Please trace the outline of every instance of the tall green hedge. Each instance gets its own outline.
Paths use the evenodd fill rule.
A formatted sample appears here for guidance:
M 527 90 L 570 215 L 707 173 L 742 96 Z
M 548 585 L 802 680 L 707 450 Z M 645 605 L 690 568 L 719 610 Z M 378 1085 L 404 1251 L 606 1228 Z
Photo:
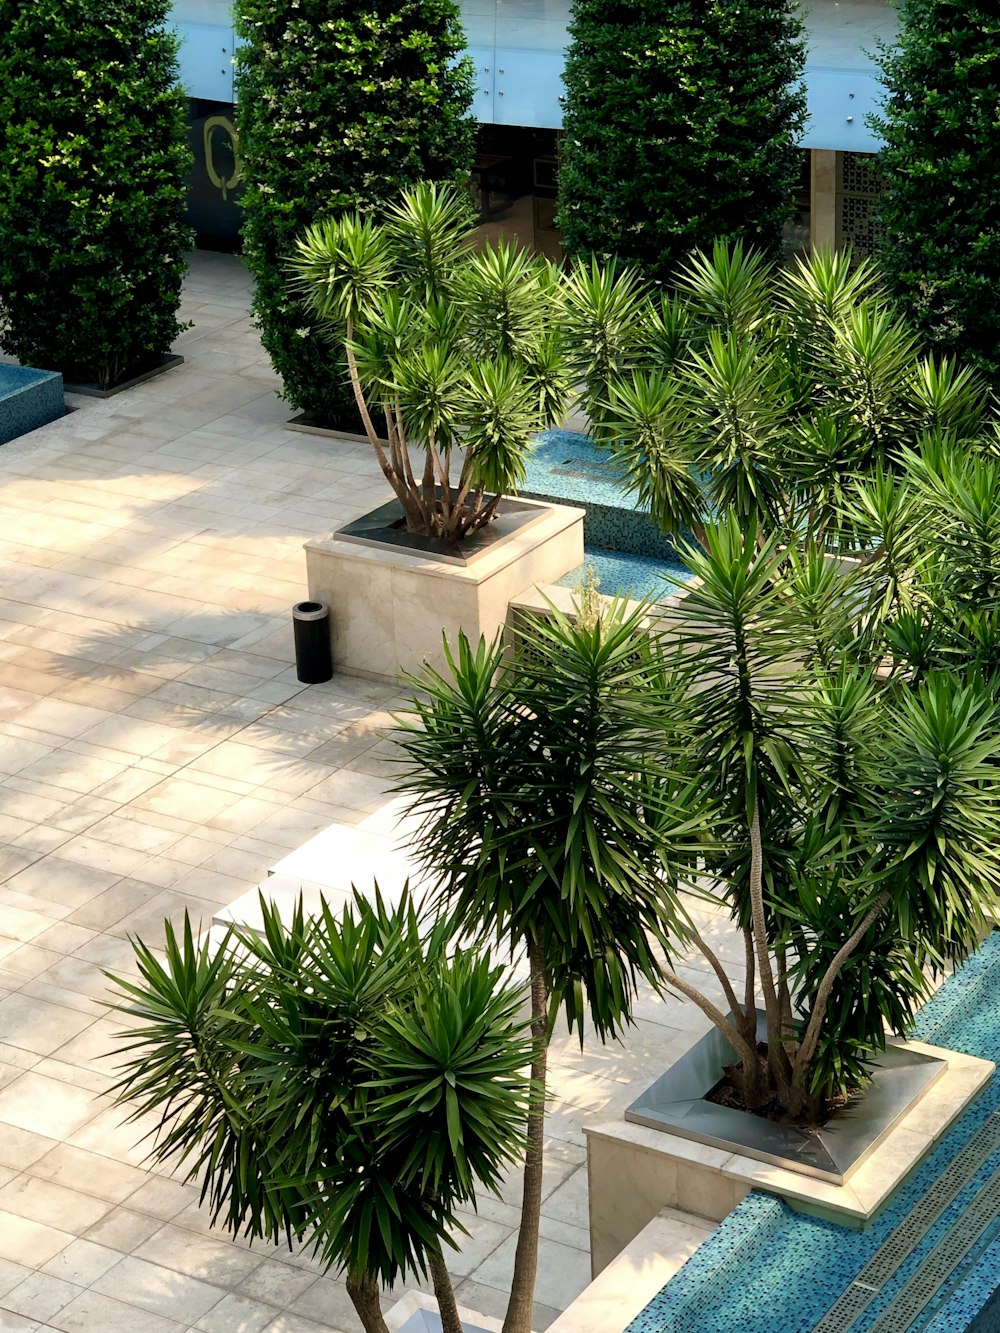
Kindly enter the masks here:
M 164 27 L 170 0 L 0 0 L 0 347 L 29 364 L 61 371 L 68 380 L 109 384 L 147 366 L 168 349 L 181 327 L 176 317 L 190 236 L 182 221 L 188 160 L 185 98 L 177 82 L 176 40 Z
M 887 89 L 882 115 L 873 122 L 886 144 L 879 157 L 885 185 L 878 210 L 882 230 L 881 261 L 886 280 L 907 315 L 932 347 L 978 365 L 996 383 L 1000 378 L 1000 322 L 996 313 L 1000 280 L 1000 11 L 995 0 L 909 0 L 901 7 L 898 44 L 881 52 L 882 76 Z
M 246 43 L 237 57 L 238 119 L 245 180 L 243 241 L 245 254 L 256 279 L 254 310 L 267 351 L 284 382 L 285 398 L 327 425 L 351 425 L 357 420 L 341 355 L 289 290 L 286 267 L 294 242 L 312 221 L 348 207 L 377 208 L 384 201 L 397 198 L 401 188 L 420 179 L 461 180 L 469 176 L 475 124 L 467 118 L 472 98 L 471 67 L 460 57 L 465 45 L 455 0 L 238 0 L 238 31 Z
M 796 144 L 805 121 L 803 28 L 792 0 L 574 0 L 565 82 L 564 136 L 558 216 L 568 254 L 618 256 L 636 262 L 653 280 L 668 281 L 686 252 L 720 238 L 739 239 L 776 252 L 799 172 Z

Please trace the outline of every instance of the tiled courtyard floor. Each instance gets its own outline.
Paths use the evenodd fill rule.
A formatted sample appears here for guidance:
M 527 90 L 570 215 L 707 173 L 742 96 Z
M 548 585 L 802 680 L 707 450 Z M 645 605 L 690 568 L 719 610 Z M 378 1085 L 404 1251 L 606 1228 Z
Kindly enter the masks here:
M 195 254 L 183 313 L 196 325 L 179 340 L 185 366 L 105 403 L 76 399 L 72 416 L 0 450 L 0 1331 L 61 1330 L 65 1333 L 316 1333 L 359 1328 L 342 1285 L 301 1256 L 239 1245 L 209 1231 L 194 1188 L 145 1170 L 138 1135 L 102 1097 L 112 1078 L 113 1018 L 106 1013 L 104 970 L 129 966 L 129 932 L 156 943 L 164 917 L 205 919 L 264 877 L 269 867 L 330 822 L 356 822 L 385 803 L 385 729 L 399 698 L 391 688 L 341 677 L 324 686 L 302 687 L 293 673 L 289 607 L 305 594 L 302 542 L 384 499 L 384 483 L 365 447 L 285 431 L 288 413 L 247 315 L 248 281 L 237 259 Z M 589 1282 L 584 1124 L 620 1112 L 705 1026 L 692 1008 L 646 995 L 639 1025 L 624 1046 L 584 1048 L 559 1034 L 555 1042 L 537 1328 L 542 1330 Z M 514 1183 L 502 1200 L 486 1200 L 452 1266 L 462 1303 L 490 1315 L 502 1311 L 513 1253 L 517 1192 Z

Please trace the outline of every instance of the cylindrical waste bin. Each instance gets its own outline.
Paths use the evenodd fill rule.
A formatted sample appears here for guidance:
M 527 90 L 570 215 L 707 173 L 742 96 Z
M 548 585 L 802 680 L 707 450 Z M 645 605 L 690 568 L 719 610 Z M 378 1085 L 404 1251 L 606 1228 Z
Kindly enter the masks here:
M 292 606 L 297 679 L 304 684 L 322 683 L 330 680 L 333 673 L 329 618 L 330 614 L 329 606 L 319 601 L 305 601 Z

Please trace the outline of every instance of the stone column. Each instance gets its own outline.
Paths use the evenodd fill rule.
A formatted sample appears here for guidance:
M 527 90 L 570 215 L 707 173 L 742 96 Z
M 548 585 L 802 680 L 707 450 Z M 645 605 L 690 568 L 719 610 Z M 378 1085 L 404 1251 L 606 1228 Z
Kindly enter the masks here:
M 840 192 L 840 155 L 839 151 L 812 149 L 811 156 L 810 240 L 813 248 L 825 247 L 836 248 L 838 243 Z

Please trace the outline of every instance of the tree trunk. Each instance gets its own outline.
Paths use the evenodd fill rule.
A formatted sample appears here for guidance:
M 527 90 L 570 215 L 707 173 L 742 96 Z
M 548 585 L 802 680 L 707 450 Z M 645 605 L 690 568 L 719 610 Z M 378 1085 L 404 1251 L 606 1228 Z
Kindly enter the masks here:
M 759 804 L 755 801 L 750 830 L 751 860 L 749 890 L 756 952 L 767 1023 L 768 1065 L 782 1099 L 786 1098 L 791 1080 L 791 1072 L 782 1042 L 782 1029 L 780 1008 L 771 963 L 763 896 L 763 856 Z
M 440 1251 L 432 1251 L 429 1256 L 429 1264 L 435 1296 L 437 1300 L 442 1326 L 442 1333 L 463 1333 L 452 1282 L 443 1258 Z
M 743 929 L 745 960 L 744 1008 L 740 1028 L 746 1040 L 756 1046 L 757 1019 L 756 1000 L 756 963 L 752 928 Z
M 357 1280 L 348 1275 L 346 1282 L 346 1289 L 366 1333 L 390 1333 L 382 1314 L 379 1286 L 374 1280 L 366 1279 Z
M 514 1263 L 511 1291 L 502 1333 L 530 1333 L 532 1320 L 537 1267 L 542 1191 L 545 1095 L 548 1034 L 548 1000 L 541 945 L 533 938 L 528 941 L 531 990 L 531 1024 L 533 1051 L 527 1132 L 527 1146 L 523 1174 L 523 1194 L 520 1225 Z

